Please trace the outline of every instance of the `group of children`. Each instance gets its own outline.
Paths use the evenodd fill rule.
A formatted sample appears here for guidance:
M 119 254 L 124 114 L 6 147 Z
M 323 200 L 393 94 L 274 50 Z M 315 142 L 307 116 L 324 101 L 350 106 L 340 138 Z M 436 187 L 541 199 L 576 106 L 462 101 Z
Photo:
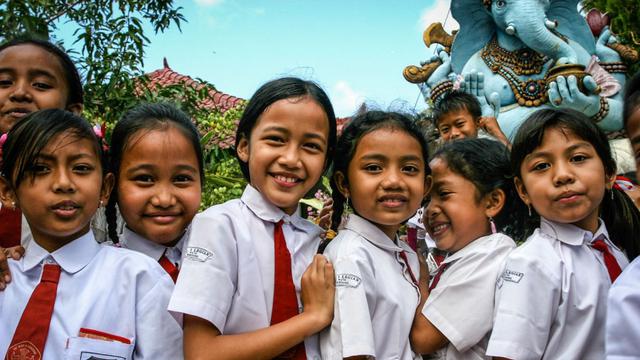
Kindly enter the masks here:
M 448 142 L 431 155 L 422 130 L 405 114 L 369 110 L 353 117 L 338 139 L 334 112 L 326 93 L 314 83 L 295 78 L 281 78 L 262 85 L 250 99 L 237 127 L 235 149 L 247 186 L 242 197 L 198 213 L 204 174 L 199 135 L 187 115 L 168 104 L 143 104 L 131 110 L 116 124 L 107 155 L 89 123 L 77 115 L 82 109 L 81 80 L 67 55 L 48 43 L 28 39 L 0 45 L 0 131 L 9 133 L 2 145 L 0 192 L 2 225 L 27 220 L 17 231 L 28 240 L 24 252 L 12 252 L 4 275 L 9 282 L 0 294 L 0 352 L 7 359 L 105 358 L 110 359 L 344 359 L 419 359 L 425 353 L 453 359 L 520 358 L 597 358 L 636 355 L 625 331 L 619 325 L 640 315 L 637 261 L 622 272 L 635 253 L 640 215 L 627 196 L 613 187 L 616 169 L 606 136 L 581 113 L 562 110 L 541 110 L 525 121 L 512 141 L 510 153 L 504 143 L 469 132 L 465 139 Z M 333 203 L 331 228 L 338 233 L 318 255 L 322 228 L 300 217 L 298 203 L 330 168 Z M 397 236 L 400 227 L 424 205 L 424 225 L 439 249 L 449 253 L 432 277 L 420 256 Z M 640 92 L 637 78 L 627 90 L 626 124 L 637 155 L 640 151 Z M 470 108 L 456 105 L 457 119 L 441 134 L 459 137 L 456 130 L 470 124 L 496 135 L 496 120 L 463 119 Z M 109 244 L 96 243 L 90 221 L 103 206 L 108 221 Z M 117 230 L 117 216 L 126 224 L 122 233 Z

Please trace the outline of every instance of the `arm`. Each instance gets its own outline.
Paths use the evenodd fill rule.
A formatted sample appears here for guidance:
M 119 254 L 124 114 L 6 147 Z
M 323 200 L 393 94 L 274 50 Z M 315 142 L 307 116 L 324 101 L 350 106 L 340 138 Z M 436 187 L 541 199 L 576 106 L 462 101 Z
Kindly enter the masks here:
M 419 287 L 421 296 L 421 300 L 416 311 L 410 335 L 411 344 L 415 352 L 421 354 L 428 354 L 434 352 L 448 344 L 448 340 L 422 313 L 423 308 L 429 295 L 428 282 L 429 284 L 429 275 L 426 263 L 423 256 L 419 253 L 420 267 L 420 278 Z
M 13 258 L 14 260 L 18 260 L 24 256 L 25 249 L 21 246 L 15 246 L 17 247 L 5 248 L 0 248 L 0 291 L 5 289 L 7 284 L 11 282 L 11 277 L 10 270 L 8 264 L 8 259 Z
M 510 151 L 511 145 L 508 139 L 501 129 L 497 121 L 496 117 L 492 116 L 482 116 L 477 123 L 478 127 L 479 127 L 505 145 Z
M 320 331 L 330 323 L 333 317 L 333 311 L 335 288 L 333 267 L 324 256 L 316 255 L 312 263 L 305 272 L 302 278 L 302 301 L 304 305 L 304 311 L 300 314 L 287 320 L 272 326 L 247 333 L 232 335 L 221 335 L 219 330 L 211 323 L 198 317 L 185 315 L 184 322 L 184 350 L 186 359 L 271 359 L 299 343 L 303 342 L 305 338 Z

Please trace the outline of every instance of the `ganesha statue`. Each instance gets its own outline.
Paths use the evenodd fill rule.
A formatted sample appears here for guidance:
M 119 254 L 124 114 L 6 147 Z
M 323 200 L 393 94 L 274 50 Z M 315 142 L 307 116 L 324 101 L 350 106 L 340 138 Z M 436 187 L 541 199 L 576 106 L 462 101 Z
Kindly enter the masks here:
M 584 17 L 577 11 L 578 0 L 451 0 L 451 13 L 460 25 L 459 31 L 453 35 L 446 34 L 439 24 L 433 24 L 424 33 L 425 44 L 434 50 L 434 56 L 419 67 L 409 66 L 404 70 L 405 79 L 420 85 L 424 95 L 434 101 L 447 91 L 460 87 L 478 96 L 485 114 L 495 114 L 504 133 L 510 138 L 529 113 L 541 108 L 570 108 L 586 114 L 606 132 L 613 132 L 622 129 L 622 116 L 621 90 L 624 84 L 626 67 L 622 61 L 616 37 L 606 27 L 595 36 Z M 637 57 L 637 53 L 628 55 Z

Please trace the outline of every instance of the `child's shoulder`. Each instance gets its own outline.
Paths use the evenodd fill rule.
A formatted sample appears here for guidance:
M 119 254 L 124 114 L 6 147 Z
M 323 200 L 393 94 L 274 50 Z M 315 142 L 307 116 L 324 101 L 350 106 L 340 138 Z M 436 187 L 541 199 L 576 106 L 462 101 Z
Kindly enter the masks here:
M 112 246 L 105 244 L 101 244 L 101 249 L 96 255 L 96 260 L 100 261 L 95 265 L 99 266 L 101 271 L 117 272 L 121 276 L 148 276 L 154 278 L 160 278 L 164 277 L 165 273 L 161 266 L 152 258 L 140 252 L 120 247 Z
M 356 232 L 348 229 L 341 229 L 336 237 L 330 241 L 325 249 L 324 254 L 334 260 L 339 258 L 350 257 L 356 254 L 366 252 L 365 248 L 367 243 L 368 243 L 366 239 Z

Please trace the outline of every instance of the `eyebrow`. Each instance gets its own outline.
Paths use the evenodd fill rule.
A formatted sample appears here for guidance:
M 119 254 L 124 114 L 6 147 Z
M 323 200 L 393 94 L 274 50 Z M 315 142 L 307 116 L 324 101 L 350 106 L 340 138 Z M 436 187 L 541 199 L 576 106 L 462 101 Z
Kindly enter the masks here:
M 360 159 L 365 160 L 376 160 L 383 161 L 388 160 L 388 157 L 382 154 L 376 153 L 372 154 L 367 154 L 365 155 Z M 400 162 L 412 161 L 416 161 L 420 162 L 421 161 L 421 157 L 420 156 L 412 155 L 407 155 L 400 157 Z
M 41 153 L 35 158 L 37 159 L 49 161 L 54 161 L 58 160 L 56 156 L 48 153 Z M 80 154 L 75 154 L 69 157 L 69 160 L 74 161 L 78 159 L 85 158 L 93 158 L 92 154 L 84 153 L 78 153 Z
M 132 173 L 141 170 L 152 170 L 156 168 L 156 166 L 152 164 L 144 163 L 146 164 L 141 164 L 128 169 L 126 173 Z M 180 164 L 175 167 L 179 170 L 184 170 L 196 173 L 198 172 L 198 169 L 192 166 L 184 164 Z
M 34 77 L 38 76 L 42 76 L 55 80 L 56 78 L 53 74 L 48 71 L 40 69 L 29 69 L 28 72 L 29 76 Z M 7 73 L 14 74 L 16 73 L 15 69 L 11 68 L 3 67 L 4 68 L 0 68 L 0 73 Z
M 580 148 L 586 148 L 591 147 L 593 146 L 589 143 L 585 141 L 582 141 L 578 143 L 573 145 L 572 145 L 563 151 L 563 153 L 568 153 Z M 531 158 L 549 156 L 550 154 L 549 152 L 541 151 L 534 151 L 526 156 L 525 159 L 529 159 Z
M 292 133 L 291 132 L 288 128 L 281 126 L 277 126 L 273 125 L 275 126 L 270 126 L 265 128 L 264 131 L 275 131 L 283 133 L 288 135 Z M 302 134 L 304 138 L 310 138 L 319 140 L 326 144 L 327 140 L 325 136 L 316 133 L 310 132 Z

